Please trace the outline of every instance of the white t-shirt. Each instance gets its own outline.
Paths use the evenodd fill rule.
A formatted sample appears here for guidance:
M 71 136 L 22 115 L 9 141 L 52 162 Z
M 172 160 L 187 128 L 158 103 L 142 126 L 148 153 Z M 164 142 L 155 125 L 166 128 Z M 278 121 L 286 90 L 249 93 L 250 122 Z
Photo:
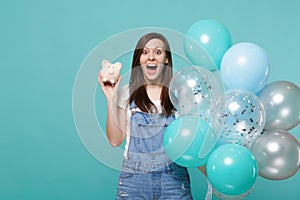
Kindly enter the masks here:
M 118 90 L 118 104 L 119 108 L 124 109 L 126 112 L 127 117 L 126 132 L 126 142 L 125 147 L 124 156 L 127 160 L 128 148 L 129 148 L 130 136 L 130 122 L 131 114 L 129 102 L 129 85 L 127 84 L 123 86 Z M 152 101 L 156 107 L 158 111 L 158 113 L 160 113 L 162 112 L 161 101 L 159 100 L 155 101 Z M 140 111 L 140 109 L 136 107 L 136 111 Z

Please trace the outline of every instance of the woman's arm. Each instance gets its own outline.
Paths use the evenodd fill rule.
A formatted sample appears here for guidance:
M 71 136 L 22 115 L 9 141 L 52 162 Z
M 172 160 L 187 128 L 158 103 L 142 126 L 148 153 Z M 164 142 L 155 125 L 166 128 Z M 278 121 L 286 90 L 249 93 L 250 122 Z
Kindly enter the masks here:
M 118 106 L 118 87 L 121 80 L 121 76 L 115 85 L 113 86 L 104 84 L 100 75 L 98 80 L 100 84 L 107 101 L 107 105 L 108 111 L 107 116 L 106 131 L 108 139 L 111 145 L 115 147 L 121 145 L 125 137 L 126 131 L 126 118 L 126 111 Z

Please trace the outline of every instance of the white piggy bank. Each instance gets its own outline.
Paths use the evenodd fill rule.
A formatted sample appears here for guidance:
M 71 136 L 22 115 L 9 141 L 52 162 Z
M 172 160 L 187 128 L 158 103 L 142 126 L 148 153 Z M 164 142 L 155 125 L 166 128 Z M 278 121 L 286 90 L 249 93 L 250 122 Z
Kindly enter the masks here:
M 103 82 L 107 84 L 107 83 L 112 85 L 113 86 L 115 85 L 119 78 L 120 74 L 120 70 L 122 66 L 123 65 L 119 62 L 113 63 L 108 62 L 110 61 L 104 60 L 102 62 L 102 68 L 100 72 L 100 76 L 101 76 Z

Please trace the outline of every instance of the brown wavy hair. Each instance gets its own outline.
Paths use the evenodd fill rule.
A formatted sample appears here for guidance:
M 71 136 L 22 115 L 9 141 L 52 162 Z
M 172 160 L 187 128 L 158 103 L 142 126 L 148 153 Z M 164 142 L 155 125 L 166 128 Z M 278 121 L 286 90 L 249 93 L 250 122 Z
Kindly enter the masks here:
M 163 41 L 165 49 L 166 55 L 167 60 L 168 58 L 168 63 L 166 63 L 162 71 L 162 83 L 161 81 L 162 88 L 160 96 L 161 104 L 163 111 L 167 116 L 171 114 L 174 108 L 170 100 L 169 95 L 169 85 L 173 75 L 172 64 L 172 57 L 171 53 L 170 46 L 167 40 L 162 34 L 156 33 L 149 33 L 140 38 L 137 44 L 133 55 L 132 68 L 130 80 L 130 84 L 129 88 L 130 94 L 129 103 L 134 102 L 139 109 L 144 112 L 150 112 L 153 108 L 157 110 L 155 106 L 148 96 L 146 90 L 146 83 L 144 79 L 142 70 L 140 66 L 140 57 L 146 44 L 152 39 L 159 39 Z

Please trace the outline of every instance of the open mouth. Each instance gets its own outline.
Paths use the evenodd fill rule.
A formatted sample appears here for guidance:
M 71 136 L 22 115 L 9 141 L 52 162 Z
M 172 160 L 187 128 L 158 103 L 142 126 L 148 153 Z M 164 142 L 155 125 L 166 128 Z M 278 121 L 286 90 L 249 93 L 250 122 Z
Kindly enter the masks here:
M 157 69 L 157 65 L 153 64 L 149 64 L 148 66 L 147 64 L 147 69 L 152 70 L 156 70 Z

